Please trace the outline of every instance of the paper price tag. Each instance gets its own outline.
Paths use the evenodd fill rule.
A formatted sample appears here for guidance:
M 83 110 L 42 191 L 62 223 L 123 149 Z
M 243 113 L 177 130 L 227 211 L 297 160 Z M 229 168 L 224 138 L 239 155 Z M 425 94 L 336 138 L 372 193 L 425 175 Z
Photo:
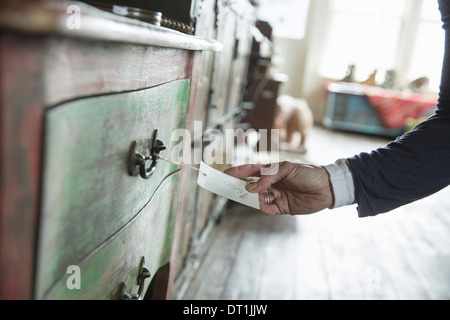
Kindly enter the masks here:
M 219 171 L 207 165 L 203 162 L 200 163 L 200 171 L 197 182 L 202 188 L 233 201 L 252 207 L 259 210 L 260 208 L 258 194 L 253 194 L 248 192 L 245 187 L 247 182 L 236 178 Z

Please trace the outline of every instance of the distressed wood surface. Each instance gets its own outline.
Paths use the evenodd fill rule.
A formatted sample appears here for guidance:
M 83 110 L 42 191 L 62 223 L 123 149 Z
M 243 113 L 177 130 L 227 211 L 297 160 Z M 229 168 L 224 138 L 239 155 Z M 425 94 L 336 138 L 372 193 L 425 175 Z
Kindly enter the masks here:
M 180 200 L 179 209 L 174 238 L 175 236 L 170 276 L 173 284 L 174 280 L 186 266 L 186 259 L 198 235 L 195 226 L 195 222 L 198 216 L 197 205 L 202 200 L 197 198 L 198 191 L 197 179 L 198 173 L 190 169 L 186 170 L 182 169 L 181 178 L 183 188 L 180 193 Z M 214 56 L 211 52 L 205 52 L 200 55 L 195 53 L 194 60 L 194 67 L 192 71 L 192 82 L 188 116 L 186 127 L 190 135 L 190 140 L 185 140 L 185 150 L 190 150 L 190 157 L 184 159 L 184 163 L 190 163 L 195 165 L 199 165 L 199 158 L 196 154 L 199 150 L 201 155 L 201 142 L 203 133 L 205 129 L 195 130 L 194 123 L 200 121 L 204 125 L 209 104 L 209 92 L 211 80 L 212 64 Z M 172 296 L 172 288 L 168 289 L 168 297 Z M 194 141 L 194 146 L 190 143 Z
M 234 32 L 227 32 L 229 52 L 223 55 L 211 52 L 203 53 L 202 50 L 219 50 L 220 44 L 214 41 L 207 41 L 158 28 L 141 32 L 147 27 L 138 22 L 124 21 L 116 17 L 112 23 L 98 25 L 95 17 L 88 17 L 83 32 L 70 31 L 65 28 L 67 3 L 49 13 L 55 20 L 47 20 L 58 25 L 36 26 L 34 18 L 49 14 L 48 8 L 36 15 L 29 11 L 31 19 L 4 19 L 15 15 L 4 9 L 6 4 L 2 1 L 0 13 L 1 43 L 1 133 L 0 147 L 2 159 L 1 167 L 2 191 L 0 197 L 1 212 L 0 217 L 0 298 L 32 298 L 32 293 L 38 216 L 41 203 L 40 197 L 43 180 L 40 172 L 44 131 L 44 111 L 59 104 L 86 97 L 144 89 L 179 79 L 192 79 L 188 125 L 190 131 L 194 119 L 200 119 L 203 113 L 199 110 L 193 116 L 194 106 L 205 104 L 209 107 L 209 75 L 215 58 L 225 56 L 225 60 L 216 66 L 223 69 L 218 72 L 225 77 L 230 66 L 226 61 L 234 51 Z M 195 203 L 192 184 L 182 186 L 190 179 L 188 170 L 182 170 L 180 181 L 181 188 L 177 216 L 179 220 L 190 205 Z M 199 37 L 215 37 L 215 1 L 210 1 L 212 16 L 203 16 L 198 21 L 201 26 L 203 22 L 214 24 Z M 202 217 L 194 222 L 194 231 L 201 233 L 207 220 L 207 208 Z M 115 34 L 110 32 L 104 33 L 105 29 L 118 26 L 123 23 L 130 23 L 128 27 Z M 189 237 L 192 225 L 187 221 L 187 234 L 174 233 L 173 237 Z M 170 265 L 169 286 L 175 275 L 174 265 Z M 221 90 L 219 101 L 226 101 L 227 90 Z M 192 243 L 188 241 L 179 245 L 188 251 Z M 228 81 L 218 76 L 215 82 L 224 84 Z M 19 8 L 23 6 L 21 2 L 8 1 Z M 184 207 L 183 197 L 193 201 Z M 223 20 L 220 28 L 225 29 L 229 27 Z M 200 61 L 207 66 L 199 70 Z M 54 271 L 60 276 L 66 270 Z M 148 42 L 149 38 L 154 37 L 155 42 Z M 101 19 L 111 19 L 103 15 Z M 220 5 L 229 4 L 222 1 Z M 192 211 L 193 217 L 198 215 Z M 169 289 L 166 297 L 170 297 Z M 175 262 L 176 252 L 173 256 Z
M 76 263 L 80 268 L 81 273 L 81 288 L 70 290 L 66 285 L 71 273 L 63 273 L 49 289 L 42 298 L 47 299 L 116 299 L 120 297 L 122 283 L 126 283 L 126 292 L 131 293 L 137 293 L 138 289 L 136 282 L 142 257 L 145 257 L 145 265 L 153 275 L 145 281 L 144 294 L 159 269 L 170 261 L 170 256 L 175 218 L 177 211 L 177 207 L 179 187 L 179 171 L 163 180 L 156 193 L 149 201 L 136 218 L 129 222 L 125 228 L 117 233 L 107 242 Z M 168 199 L 167 194 L 173 195 Z
M 158 138 L 166 144 L 168 149 L 160 154 L 170 156 L 171 149 L 178 141 L 171 141 L 172 130 L 184 127 L 189 99 L 189 80 L 179 80 L 153 88 L 134 92 L 89 98 L 66 103 L 46 112 L 45 159 L 43 169 L 43 196 L 41 216 L 37 271 L 37 297 L 42 297 L 45 292 L 69 265 L 73 265 L 107 239 L 134 217 L 144 206 L 165 176 L 178 168 L 164 161 L 160 161 L 154 174 L 149 180 L 129 176 L 127 169 L 129 148 L 135 139 L 138 143 L 140 153 L 148 155 L 149 142 L 154 130 L 158 130 Z
M 229 84 L 231 75 L 233 60 L 233 56 L 235 47 L 236 15 L 223 4 L 218 6 L 218 13 L 217 22 L 219 26 L 217 36 L 218 40 L 223 43 L 224 49 L 217 58 L 214 63 L 213 84 L 212 89 L 211 106 L 208 112 L 207 124 L 208 126 L 223 115 L 227 111 L 229 99 Z
M 44 87 L 45 91 L 46 105 L 51 106 L 69 100 L 95 95 L 136 90 L 147 88 L 171 81 L 189 78 L 192 74 L 192 60 L 195 53 L 190 51 L 176 49 L 107 42 L 103 43 L 98 43 L 86 40 L 78 40 L 55 37 L 43 39 L 43 52 L 48 56 L 45 61 L 46 75 L 45 82 L 53 84 Z
M 0 158 L 0 188 L 0 299 L 31 299 L 31 288 L 33 280 L 33 268 L 35 256 L 35 247 L 36 225 L 39 211 L 40 195 L 40 180 L 42 135 L 43 125 L 42 119 L 44 111 L 42 107 L 43 93 L 43 85 L 41 81 L 43 74 L 42 66 L 44 62 L 43 56 L 34 54 L 40 49 L 40 42 L 35 39 L 19 45 L 11 43 L 7 37 L 0 35 L 0 98 Z
M 234 5 L 225 1 L 206 0 L 196 4 L 195 12 L 197 19 L 196 36 L 219 39 L 224 44 L 222 52 L 218 53 L 209 51 L 202 54 L 201 58 L 201 68 L 198 72 L 198 86 L 196 90 L 195 107 L 188 122 L 188 127 L 195 142 L 191 154 L 199 152 L 201 157 L 205 145 L 202 141 L 202 134 L 209 128 L 218 125 L 223 129 L 234 128 L 234 124 L 223 119 L 228 109 L 239 105 L 246 68 L 249 52 L 249 44 L 247 38 L 249 34 L 249 22 L 252 18 L 251 11 L 255 9 L 246 2 L 238 2 L 244 5 L 245 9 L 235 10 Z M 204 242 L 218 217 L 212 213 L 219 207 L 213 194 L 197 186 L 197 172 L 190 171 L 185 173 L 185 190 L 190 194 L 185 199 L 177 224 L 177 247 L 174 253 L 175 264 L 171 266 L 174 270 L 171 275 L 177 275 L 173 296 L 178 297 L 183 289 L 180 285 L 188 275 L 202 249 Z M 202 128 L 194 130 L 194 121 L 202 121 Z
M 5 299 L 28 299 L 32 297 L 37 225 L 40 202 L 42 143 L 45 110 L 63 102 L 94 95 L 143 89 L 178 79 L 189 79 L 192 75 L 194 53 L 190 51 L 117 43 L 97 42 L 80 39 L 73 39 L 58 37 L 43 37 L 3 31 L 0 36 L 1 92 L 0 111 L 1 131 L 0 150 L 2 158 L 0 166 L 1 171 L 0 220 L 0 298 Z
M 35 1 L 17 1 L 5 0 L 0 3 L 0 28 L 10 29 L 15 31 L 38 35 L 56 34 L 66 37 L 71 37 L 101 41 L 123 42 L 154 46 L 187 50 L 212 50 L 219 51 L 223 48 L 220 43 L 212 39 L 206 39 L 187 35 L 177 31 L 153 25 L 148 23 L 114 14 L 101 10 L 80 1 L 49 1 L 45 2 Z

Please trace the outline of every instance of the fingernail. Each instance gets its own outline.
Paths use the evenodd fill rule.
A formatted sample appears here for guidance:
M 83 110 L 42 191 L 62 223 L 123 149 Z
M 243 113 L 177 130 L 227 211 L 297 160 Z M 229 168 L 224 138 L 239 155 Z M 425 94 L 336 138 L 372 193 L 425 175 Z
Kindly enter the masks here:
M 246 186 L 247 191 L 251 192 L 252 191 L 256 189 L 257 187 L 257 182 L 249 182 Z

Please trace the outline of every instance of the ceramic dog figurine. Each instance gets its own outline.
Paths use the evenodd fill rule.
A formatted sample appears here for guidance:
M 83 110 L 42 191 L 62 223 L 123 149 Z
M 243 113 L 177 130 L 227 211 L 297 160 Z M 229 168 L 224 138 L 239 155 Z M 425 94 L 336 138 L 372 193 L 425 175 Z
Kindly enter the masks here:
M 313 115 L 305 99 L 297 99 L 287 95 L 283 95 L 277 98 L 277 108 L 274 123 L 275 129 L 280 129 L 280 137 L 290 145 L 296 133 L 300 133 L 301 137 L 300 144 L 294 149 L 301 153 L 307 153 L 306 144 L 306 140 L 309 131 L 313 125 Z

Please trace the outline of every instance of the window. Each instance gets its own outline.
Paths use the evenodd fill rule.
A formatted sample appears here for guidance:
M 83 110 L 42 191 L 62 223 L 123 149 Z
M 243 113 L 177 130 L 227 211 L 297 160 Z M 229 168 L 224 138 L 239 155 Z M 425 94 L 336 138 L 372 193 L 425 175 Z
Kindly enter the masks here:
M 275 37 L 299 39 L 303 38 L 305 33 L 306 23 L 309 4 L 309 0 L 261 0 L 259 6 L 258 15 L 258 19 L 270 23 L 273 29 L 273 34 Z
M 415 79 L 424 76 L 428 76 L 430 79 L 430 87 L 437 91 L 439 86 L 441 74 L 444 49 L 444 32 L 442 28 L 442 23 L 440 19 L 440 14 L 438 10 L 438 5 L 437 1 L 425 0 L 423 4 L 417 36 L 411 64 L 409 72 L 409 79 Z
M 331 20 L 327 43 L 324 50 L 319 70 L 320 74 L 328 78 L 337 79 L 343 79 L 348 65 L 352 64 L 356 65 L 356 81 L 363 81 L 375 70 L 377 70 L 377 82 L 381 84 L 384 80 L 386 70 L 392 69 L 396 70 L 400 84 L 404 86 L 411 81 L 419 77 L 426 76 L 430 78 L 430 89 L 437 91 L 439 85 L 443 54 L 443 45 L 444 41 L 437 1 L 427 0 L 331 0 Z

